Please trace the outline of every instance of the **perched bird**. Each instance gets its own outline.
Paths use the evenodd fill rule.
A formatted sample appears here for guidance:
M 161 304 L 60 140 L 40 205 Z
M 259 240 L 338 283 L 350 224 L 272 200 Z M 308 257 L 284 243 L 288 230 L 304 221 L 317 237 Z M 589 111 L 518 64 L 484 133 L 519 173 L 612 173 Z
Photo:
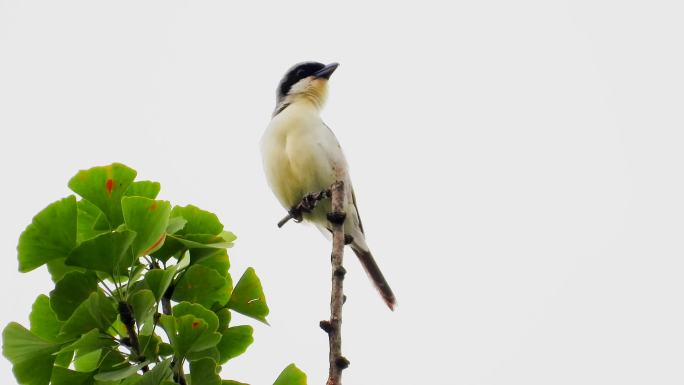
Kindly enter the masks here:
M 320 113 L 326 99 L 329 78 L 338 67 L 338 62 L 326 65 L 316 62 L 303 62 L 290 68 L 280 82 L 277 89 L 276 107 L 271 120 L 261 139 L 261 150 L 266 178 L 273 192 L 284 208 L 290 211 L 308 194 L 319 192 L 328 188 L 337 180 L 341 180 L 345 183 L 347 215 L 344 225 L 345 237 L 353 240 L 350 245 L 389 308 L 393 310 L 396 304 L 394 295 L 377 264 L 366 243 L 365 236 L 350 179 L 346 159 L 334 134 L 321 118 Z M 322 200 L 312 212 L 303 212 L 303 219 L 314 224 L 326 235 L 330 234 L 327 214 L 331 209 L 331 200 Z

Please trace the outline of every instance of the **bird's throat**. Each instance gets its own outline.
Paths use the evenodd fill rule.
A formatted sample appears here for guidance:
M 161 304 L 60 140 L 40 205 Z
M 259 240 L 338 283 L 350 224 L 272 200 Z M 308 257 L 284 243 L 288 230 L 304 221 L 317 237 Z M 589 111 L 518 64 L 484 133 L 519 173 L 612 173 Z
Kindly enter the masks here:
M 289 104 L 297 102 L 308 102 L 314 105 L 316 108 L 321 109 L 323 106 L 327 98 L 327 81 L 324 79 L 313 79 L 307 86 L 304 90 L 295 94 L 291 95 L 288 99 L 292 98 Z

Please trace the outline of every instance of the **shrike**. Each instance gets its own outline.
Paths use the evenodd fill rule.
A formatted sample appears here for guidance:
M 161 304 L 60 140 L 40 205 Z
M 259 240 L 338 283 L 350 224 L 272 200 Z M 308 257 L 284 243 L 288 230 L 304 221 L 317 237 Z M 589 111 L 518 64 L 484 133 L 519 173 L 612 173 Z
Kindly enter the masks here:
M 291 210 L 309 193 L 314 193 L 327 189 L 337 180 L 345 181 L 347 219 L 344 223 L 345 236 L 352 238 L 351 247 L 388 306 L 393 310 L 396 304 L 394 295 L 367 246 L 363 229 L 349 175 L 347 162 L 333 131 L 321 120 L 320 113 L 326 98 L 328 80 L 337 67 L 337 63 L 325 65 L 317 62 L 300 63 L 289 69 L 278 85 L 277 91 L 276 107 L 270 123 L 266 129 L 261 140 L 261 149 L 266 178 L 275 195 L 285 209 Z M 323 200 L 310 212 L 303 212 L 303 218 L 316 226 L 325 234 L 329 234 L 327 214 L 331 209 L 330 200 Z

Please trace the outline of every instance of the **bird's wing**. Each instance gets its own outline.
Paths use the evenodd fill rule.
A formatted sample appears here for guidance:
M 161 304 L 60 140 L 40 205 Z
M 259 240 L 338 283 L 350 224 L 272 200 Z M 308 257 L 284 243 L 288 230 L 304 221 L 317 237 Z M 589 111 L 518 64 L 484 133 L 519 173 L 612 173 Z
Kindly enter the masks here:
M 356 199 L 355 193 L 352 186 L 351 197 L 352 195 L 352 202 L 355 210 L 358 223 L 360 231 L 365 234 L 360 216 Z

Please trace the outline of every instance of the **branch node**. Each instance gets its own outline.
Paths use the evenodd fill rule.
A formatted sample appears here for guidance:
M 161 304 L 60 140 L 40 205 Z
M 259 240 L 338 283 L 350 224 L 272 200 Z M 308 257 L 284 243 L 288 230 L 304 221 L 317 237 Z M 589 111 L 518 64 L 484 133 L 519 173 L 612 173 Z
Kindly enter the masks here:
M 340 357 L 338 357 L 335 361 L 335 365 L 336 365 L 338 369 L 342 370 L 348 368 L 350 364 L 350 361 L 344 357 L 342 356 Z
M 350 235 L 346 234 L 345 233 L 344 240 L 345 245 L 349 245 L 349 244 L 353 243 L 354 239 L 354 237 Z
M 338 212 L 331 212 L 327 214 L 327 220 L 333 224 L 340 225 L 344 223 L 346 217 L 346 213 L 344 212 L 336 211 Z
M 346 273 L 346 269 L 342 266 L 338 266 L 335 270 L 334 272 L 335 276 L 336 276 L 342 279 L 345 277 Z
M 332 332 L 333 328 L 333 327 L 330 321 L 326 320 L 321 320 L 323 321 L 320 321 L 319 325 L 322 330 L 329 334 Z

